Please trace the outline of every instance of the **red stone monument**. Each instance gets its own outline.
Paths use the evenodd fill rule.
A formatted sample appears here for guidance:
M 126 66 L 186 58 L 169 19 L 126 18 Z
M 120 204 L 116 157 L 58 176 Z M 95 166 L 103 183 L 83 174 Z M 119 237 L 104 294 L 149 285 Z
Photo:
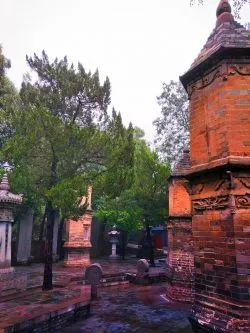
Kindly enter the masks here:
M 217 21 L 216 26 L 198 57 L 194 62 L 188 72 L 182 76 L 181 80 L 189 95 L 190 103 L 191 168 L 188 176 L 189 180 L 192 205 L 192 227 L 194 246 L 195 280 L 195 295 L 192 319 L 193 326 L 197 331 L 218 332 L 250 332 L 250 32 L 234 20 L 228 1 L 221 1 L 217 10 Z
M 81 203 L 83 204 L 87 201 L 88 206 L 83 216 L 80 217 L 78 221 L 70 220 L 66 220 L 66 227 L 67 241 L 64 245 L 66 254 L 65 255 L 64 266 L 69 267 L 86 267 L 90 265 L 90 252 L 91 244 L 90 240 L 91 236 L 91 228 L 92 218 L 93 212 L 91 206 L 92 186 L 88 186 L 88 195 L 87 200 L 84 196 Z
M 174 168 L 171 178 L 169 180 L 169 218 L 167 222 L 168 236 L 167 276 L 168 275 L 167 291 L 166 293 L 167 297 L 173 300 L 185 302 L 192 302 L 194 293 L 193 288 L 194 254 L 193 253 L 192 229 L 191 206 L 191 202 L 187 187 L 188 180 L 185 177 L 190 168 L 190 155 L 188 150 L 185 150 L 181 159 Z

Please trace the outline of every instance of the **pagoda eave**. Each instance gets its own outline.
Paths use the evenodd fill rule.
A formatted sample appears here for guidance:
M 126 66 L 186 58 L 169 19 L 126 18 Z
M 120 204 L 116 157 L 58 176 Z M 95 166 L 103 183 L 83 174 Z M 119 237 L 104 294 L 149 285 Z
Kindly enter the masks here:
M 250 62 L 250 44 L 249 47 L 242 48 L 234 47 L 221 46 L 213 50 L 215 51 L 211 54 L 206 55 L 207 58 L 201 59 L 197 64 L 193 66 L 185 73 L 181 76 L 179 78 L 184 87 L 186 91 L 189 84 L 198 80 L 204 75 L 204 72 L 209 71 L 213 68 L 217 66 L 221 61 L 230 63 L 233 60 L 234 63 L 243 64 L 248 62 L 248 59 Z

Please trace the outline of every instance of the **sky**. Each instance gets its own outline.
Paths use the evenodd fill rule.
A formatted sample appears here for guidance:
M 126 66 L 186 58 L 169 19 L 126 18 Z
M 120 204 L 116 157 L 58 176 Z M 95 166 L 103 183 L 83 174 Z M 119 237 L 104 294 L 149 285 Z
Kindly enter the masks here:
M 11 60 L 12 67 L 8 74 L 16 86 L 20 87 L 23 75 L 29 71 L 25 58 L 27 53 L 30 57 L 35 51 L 39 56 L 44 48 L 50 58 L 63 58 L 66 54 L 69 61 L 75 63 L 81 62 L 86 70 L 94 71 L 98 67 L 102 81 L 107 75 L 110 79 L 112 88 L 111 105 L 121 112 L 125 125 L 131 122 L 144 130 L 148 141 L 153 141 L 154 133 L 153 120 L 160 115 L 160 108 L 155 97 L 160 95 L 162 90 L 162 83 L 172 80 L 178 80 L 179 76 L 186 72 L 202 48 L 215 25 L 216 19 L 215 13 L 219 0 L 205 0 L 203 6 L 189 6 L 189 0 L 0 0 L 1 15 L 0 28 L 0 42 L 3 47 L 4 55 Z M 250 22 L 250 6 L 245 6 L 241 14 L 241 22 Z

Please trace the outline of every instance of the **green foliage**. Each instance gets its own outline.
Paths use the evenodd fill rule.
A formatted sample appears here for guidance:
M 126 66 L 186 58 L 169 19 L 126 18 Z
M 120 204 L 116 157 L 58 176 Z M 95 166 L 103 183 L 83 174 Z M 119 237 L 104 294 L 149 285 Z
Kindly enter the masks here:
M 11 128 L 12 118 L 18 106 L 19 101 L 18 94 L 15 88 L 6 75 L 6 70 L 10 68 L 11 65 L 9 60 L 6 59 L 2 53 L 2 49 L 0 45 L 0 148 L 4 143 L 7 138 L 11 135 Z
M 122 192 L 123 191 L 131 187 L 133 180 L 134 154 L 133 128 L 131 124 L 127 128 L 123 125 L 121 115 L 113 109 L 112 115 L 107 130 L 107 136 L 109 141 L 105 155 L 105 167 L 101 169 L 100 175 L 94 181 L 95 195 L 98 196 L 105 194 L 112 198 L 119 197 Z
M 107 108 L 110 103 L 110 83 L 107 77 L 103 85 L 100 84 L 98 69 L 95 73 L 87 72 L 79 62 L 76 70 L 73 64 L 68 63 L 67 56 L 60 60 L 56 59 L 51 63 L 47 55 L 43 50 L 41 58 L 35 54 L 33 57 L 27 57 L 27 61 L 31 69 L 35 71 L 38 77 L 38 80 L 33 88 L 39 89 L 39 101 L 44 106 L 54 115 L 63 121 L 79 124 L 79 126 L 104 126 L 107 120 Z M 33 96 L 31 91 L 31 95 L 23 93 L 23 97 L 29 102 Z M 31 85 L 29 82 L 24 82 L 23 87 Z
M 124 191 L 120 197 L 112 198 L 105 195 L 100 198 L 97 203 L 99 209 L 95 213 L 96 217 L 105 221 L 109 227 L 116 225 L 120 231 L 130 232 L 131 233 L 138 230 L 141 225 L 141 221 L 142 211 L 138 205 L 131 192 L 129 191 Z
M 103 187 L 105 194 L 101 196 L 97 202 L 96 216 L 104 220 L 108 226 L 116 225 L 119 230 L 130 233 L 135 231 L 142 227 L 142 222 L 145 218 L 152 224 L 161 224 L 165 223 L 166 209 L 166 180 L 169 175 L 169 166 L 161 162 L 156 152 L 153 152 L 143 139 L 143 132 L 138 128 L 132 133 L 132 129 L 129 127 L 131 144 L 131 159 L 130 170 L 127 171 L 130 181 L 123 181 L 123 187 L 120 187 L 120 180 L 117 174 L 117 170 L 111 170 L 106 174 L 102 175 L 103 180 L 110 181 L 109 187 Z M 115 198 L 114 193 L 119 193 Z
M 172 165 L 179 159 L 184 148 L 189 145 L 189 119 L 188 98 L 186 92 L 180 82 L 171 81 L 168 83 L 163 83 L 163 90 L 161 94 L 157 99 L 161 109 L 161 115 L 153 123 L 156 128 L 157 134 L 155 141 L 156 146 L 163 159 Z
M 76 70 L 73 65 L 69 65 L 66 57 L 62 60 L 56 59 L 51 63 L 44 51 L 40 58 L 35 54 L 33 58 L 27 58 L 28 63 L 38 76 L 38 80 L 33 85 L 27 75 L 24 81 L 20 93 L 21 102 L 17 112 L 12 115 L 11 130 L 12 134 L 2 149 L 3 157 L 9 160 L 14 167 L 11 179 L 13 187 L 16 191 L 23 193 L 27 202 L 40 203 L 44 205 L 48 202 L 52 203 L 53 208 L 61 212 L 64 217 L 70 216 L 74 217 L 82 213 L 84 207 L 79 207 L 79 200 L 86 192 L 86 184 L 101 171 L 103 171 L 106 161 L 106 157 L 110 144 L 109 134 L 106 127 L 108 122 L 107 107 L 110 101 L 110 84 L 107 78 L 102 86 L 99 81 L 98 70 L 93 74 L 86 72 L 80 63 Z
M 135 199 L 143 211 L 143 216 L 149 220 L 151 224 L 159 225 L 165 223 L 167 196 L 166 198 L 167 187 L 167 183 L 166 181 L 170 174 L 170 170 L 169 165 L 161 161 L 157 153 L 151 150 L 144 140 L 135 139 L 136 144 L 135 153 L 135 175 L 132 189 Z

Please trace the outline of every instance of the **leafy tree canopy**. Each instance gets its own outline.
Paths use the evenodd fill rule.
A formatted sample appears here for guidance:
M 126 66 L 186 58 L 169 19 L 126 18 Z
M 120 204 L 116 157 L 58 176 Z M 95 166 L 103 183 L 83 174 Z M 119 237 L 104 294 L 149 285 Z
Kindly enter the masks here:
M 163 158 L 166 161 L 172 165 L 176 162 L 181 155 L 183 149 L 189 145 L 189 119 L 188 98 L 185 90 L 180 82 L 171 81 L 168 83 L 163 83 L 163 90 L 161 94 L 157 99 L 161 109 L 161 115 L 153 123 L 156 129 L 157 135 L 155 141 L 157 150 Z
M 109 183 L 109 189 L 100 199 L 97 204 L 96 216 L 103 219 L 109 226 L 116 224 L 118 228 L 123 231 L 130 232 L 142 227 L 142 224 L 145 218 L 152 224 L 161 224 L 165 222 L 166 210 L 166 180 L 169 175 L 169 167 L 161 161 L 157 153 L 152 151 L 143 139 L 142 135 L 143 131 L 137 128 L 133 132 L 133 146 L 130 165 L 131 171 L 126 174 L 129 175 L 129 181 L 125 181 L 120 187 L 120 179 L 115 172 L 113 176 L 112 173 L 103 176 L 105 181 L 107 181 L 106 177 L 113 181 Z M 122 216 L 117 215 L 115 207 L 118 207 L 121 212 Z M 118 193 L 116 197 L 113 196 L 114 193 Z
M 2 48 L 0 45 L 0 149 L 6 139 L 11 135 L 11 127 L 12 117 L 18 105 L 19 100 L 17 92 L 14 86 L 11 82 L 6 75 L 6 72 L 11 66 L 10 60 L 6 59 L 2 52 Z

